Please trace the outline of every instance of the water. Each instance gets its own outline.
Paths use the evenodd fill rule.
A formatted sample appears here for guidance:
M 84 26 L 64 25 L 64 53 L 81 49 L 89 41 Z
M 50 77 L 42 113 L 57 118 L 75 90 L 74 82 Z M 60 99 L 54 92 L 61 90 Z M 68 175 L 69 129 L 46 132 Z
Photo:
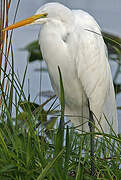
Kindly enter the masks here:
M 121 34 L 120 22 L 121 18 L 121 1 L 119 0 L 100 0 L 102 1 L 94 0 L 74 0 L 76 1 L 70 0 L 63 0 L 57 2 L 61 2 L 71 8 L 76 9 L 82 9 L 88 12 L 93 16 L 94 16 L 97 21 L 100 25 L 103 31 L 114 33 L 117 35 Z M 27 62 L 27 52 L 23 51 L 20 51 L 20 48 L 22 48 L 34 40 L 38 39 L 38 35 L 40 27 L 39 25 L 33 26 L 28 26 L 14 30 L 13 39 L 14 54 L 15 64 L 15 69 L 19 74 L 20 79 L 22 79 L 25 66 Z M 40 86 L 40 77 L 39 73 L 34 71 L 36 68 L 40 67 L 40 62 L 36 62 L 29 64 L 26 79 L 24 88 L 27 95 L 28 89 L 28 78 L 30 83 L 30 88 L 31 100 L 33 101 L 36 96 L 39 92 Z M 44 1 L 36 0 L 37 1 L 31 0 L 28 0 L 24 1 L 20 1 L 19 11 L 18 12 L 16 21 L 18 21 L 22 19 L 33 15 L 39 7 L 43 4 L 47 2 L 51 2 L 53 1 L 42 0 Z M 50 84 L 48 75 L 44 74 L 43 73 L 42 80 L 42 89 L 44 90 L 48 90 L 52 89 Z M 11 24 L 13 20 L 14 12 L 14 10 L 16 6 L 16 1 L 12 1 L 10 14 L 9 15 L 9 24 Z M 121 114 L 119 111 L 119 120 L 120 118 L 119 127 L 121 133 Z M 118 94 L 117 99 L 118 99 L 117 104 L 120 105 L 121 96 L 119 95 Z M 114 72 L 115 66 L 111 67 L 113 72 Z M 39 101 L 39 97 L 36 101 L 38 103 Z

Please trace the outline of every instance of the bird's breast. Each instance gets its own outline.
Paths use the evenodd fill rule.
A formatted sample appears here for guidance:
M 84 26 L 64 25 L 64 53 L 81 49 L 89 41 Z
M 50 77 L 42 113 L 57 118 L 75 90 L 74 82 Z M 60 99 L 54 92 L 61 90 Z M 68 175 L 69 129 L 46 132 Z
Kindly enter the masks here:
M 65 94 L 65 102 L 67 106 L 79 108 L 79 110 L 82 104 L 82 102 L 86 102 L 86 96 L 81 85 L 81 84 L 78 79 L 76 69 L 74 55 L 73 56 L 71 51 L 70 53 L 69 46 L 70 48 L 69 44 L 65 43 L 62 38 L 57 32 L 58 31 L 52 31 L 49 29 L 46 30 L 46 32 L 43 28 L 42 31 L 40 33 L 40 45 L 44 60 L 45 60 L 48 68 L 48 70 L 50 77 L 52 86 L 58 96 L 59 96 L 60 90 L 59 74 L 58 70 L 58 66 L 59 66 L 61 71 L 63 82 Z

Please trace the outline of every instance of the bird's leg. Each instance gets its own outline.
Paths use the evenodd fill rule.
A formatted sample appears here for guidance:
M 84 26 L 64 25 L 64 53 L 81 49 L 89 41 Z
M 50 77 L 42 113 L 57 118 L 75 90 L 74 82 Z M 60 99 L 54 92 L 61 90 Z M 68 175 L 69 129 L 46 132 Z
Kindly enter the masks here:
M 90 137 L 90 155 L 91 159 L 90 157 L 91 165 L 91 175 L 94 176 L 95 174 L 95 167 L 94 160 L 95 162 L 94 155 L 94 134 L 93 134 L 95 130 L 94 127 L 94 121 L 93 114 L 90 108 L 90 104 L 88 99 L 89 114 L 89 124 L 90 134 L 91 132 Z

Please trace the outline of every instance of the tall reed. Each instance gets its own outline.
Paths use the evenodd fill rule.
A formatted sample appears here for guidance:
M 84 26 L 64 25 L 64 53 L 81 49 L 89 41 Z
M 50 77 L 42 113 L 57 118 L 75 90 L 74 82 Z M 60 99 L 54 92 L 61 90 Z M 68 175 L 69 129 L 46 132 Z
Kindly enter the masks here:
M 0 17 L 0 82 L 2 85 L 2 89 L 4 89 L 6 94 L 7 89 L 8 81 L 6 78 L 6 74 L 8 62 L 9 53 L 10 53 L 11 42 L 12 34 L 11 35 L 9 40 L 8 36 L 8 32 L 4 32 L 1 30 L 5 28 L 4 27 L 8 26 L 8 17 L 11 1 L 12 0 L 1 0 L 0 9 L 1 7 L 0 12 L 1 16 Z M 0 106 L 2 102 L 2 97 L 3 95 L 1 92 L 0 101 Z

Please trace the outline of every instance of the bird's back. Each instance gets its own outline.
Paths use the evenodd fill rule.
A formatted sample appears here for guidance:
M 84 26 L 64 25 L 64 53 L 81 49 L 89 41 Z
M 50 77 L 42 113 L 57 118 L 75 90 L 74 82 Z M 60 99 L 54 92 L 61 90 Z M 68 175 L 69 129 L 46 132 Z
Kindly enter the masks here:
M 99 127 L 97 122 L 96 124 L 100 130 L 100 124 L 105 133 L 109 133 L 112 125 L 112 127 L 116 134 L 118 133 L 118 125 L 117 114 L 115 96 L 112 78 L 110 67 L 108 61 L 107 53 L 107 49 L 102 37 L 99 25 L 96 22 L 94 18 L 87 13 L 81 10 L 75 10 L 73 11 L 75 16 L 76 22 L 82 31 L 80 30 L 82 33 L 84 29 L 85 31 L 85 35 L 80 35 L 80 49 L 81 47 L 81 43 L 83 43 L 83 50 L 86 46 L 88 51 L 84 51 L 87 55 L 79 55 L 77 62 L 77 69 L 79 69 L 79 63 L 82 67 L 82 63 L 79 62 L 81 58 L 87 57 L 87 66 L 85 70 L 85 72 L 87 68 L 90 63 L 89 69 L 91 69 L 95 71 L 84 73 L 86 75 L 88 75 L 92 78 L 88 78 L 86 83 L 85 78 L 83 83 L 82 81 L 83 81 L 81 75 L 84 76 L 80 72 L 83 68 L 80 70 L 76 70 L 78 71 L 78 75 L 81 81 L 86 93 L 88 98 L 90 102 L 93 113 L 97 116 L 97 118 L 101 117 L 100 123 Z M 90 93 L 87 89 L 92 89 L 94 91 Z M 97 91 L 102 91 L 101 93 L 97 93 Z M 93 64 L 93 59 L 95 59 L 95 61 Z M 100 84 L 99 81 L 103 81 Z M 93 96 L 93 92 L 96 93 Z M 98 89 L 95 91 L 96 87 Z M 88 79 L 90 79 L 90 81 L 88 81 Z M 103 87 L 104 85 L 104 88 L 100 88 Z M 81 52 L 78 53 L 81 54 Z M 108 120 L 109 124 L 107 122 Z M 90 42 L 89 40 L 90 37 Z M 96 53 L 97 50 L 97 55 Z M 92 59 L 90 58 L 93 57 Z
M 70 116 L 70 118 L 75 126 L 80 125 L 80 129 L 83 131 L 89 131 L 88 121 L 89 119 L 89 114 L 88 101 L 89 99 L 91 109 L 98 119 L 100 117 L 104 114 L 110 114 L 109 119 L 110 124 L 112 122 L 117 123 L 114 92 L 113 88 L 111 75 L 108 60 L 106 54 L 105 45 L 98 25 L 94 19 L 87 13 L 83 11 L 79 10 L 75 11 L 73 11 L 74 20 L 69 28 L 62 22 L 57 20 L 51 23 L 51 21 L 44 25 L 40 33 L 40 44 L 43 56 L 47 64 L 52 86 L 58 96 L 59 96 L 59 91 L 60 85 L 59 80 L 58 65 L 61 70 L 64 88 L 65 94 L 65 113 Z M 109 129 L 105 124 L 106 121 L 102 117 L 101 121 L 101 125 L 104 129 L 104 131 L 109 133 Z M 115 126 L 115 131 L 117 131 L 117 126 Z M 108 104 L 111 105 L 107 110 Z M 114 112 L 109 113 L 111 109 Z M 100 128 L 96 122 L 96 125 Z M 112 116 L 114 118 L 112 121 Z

